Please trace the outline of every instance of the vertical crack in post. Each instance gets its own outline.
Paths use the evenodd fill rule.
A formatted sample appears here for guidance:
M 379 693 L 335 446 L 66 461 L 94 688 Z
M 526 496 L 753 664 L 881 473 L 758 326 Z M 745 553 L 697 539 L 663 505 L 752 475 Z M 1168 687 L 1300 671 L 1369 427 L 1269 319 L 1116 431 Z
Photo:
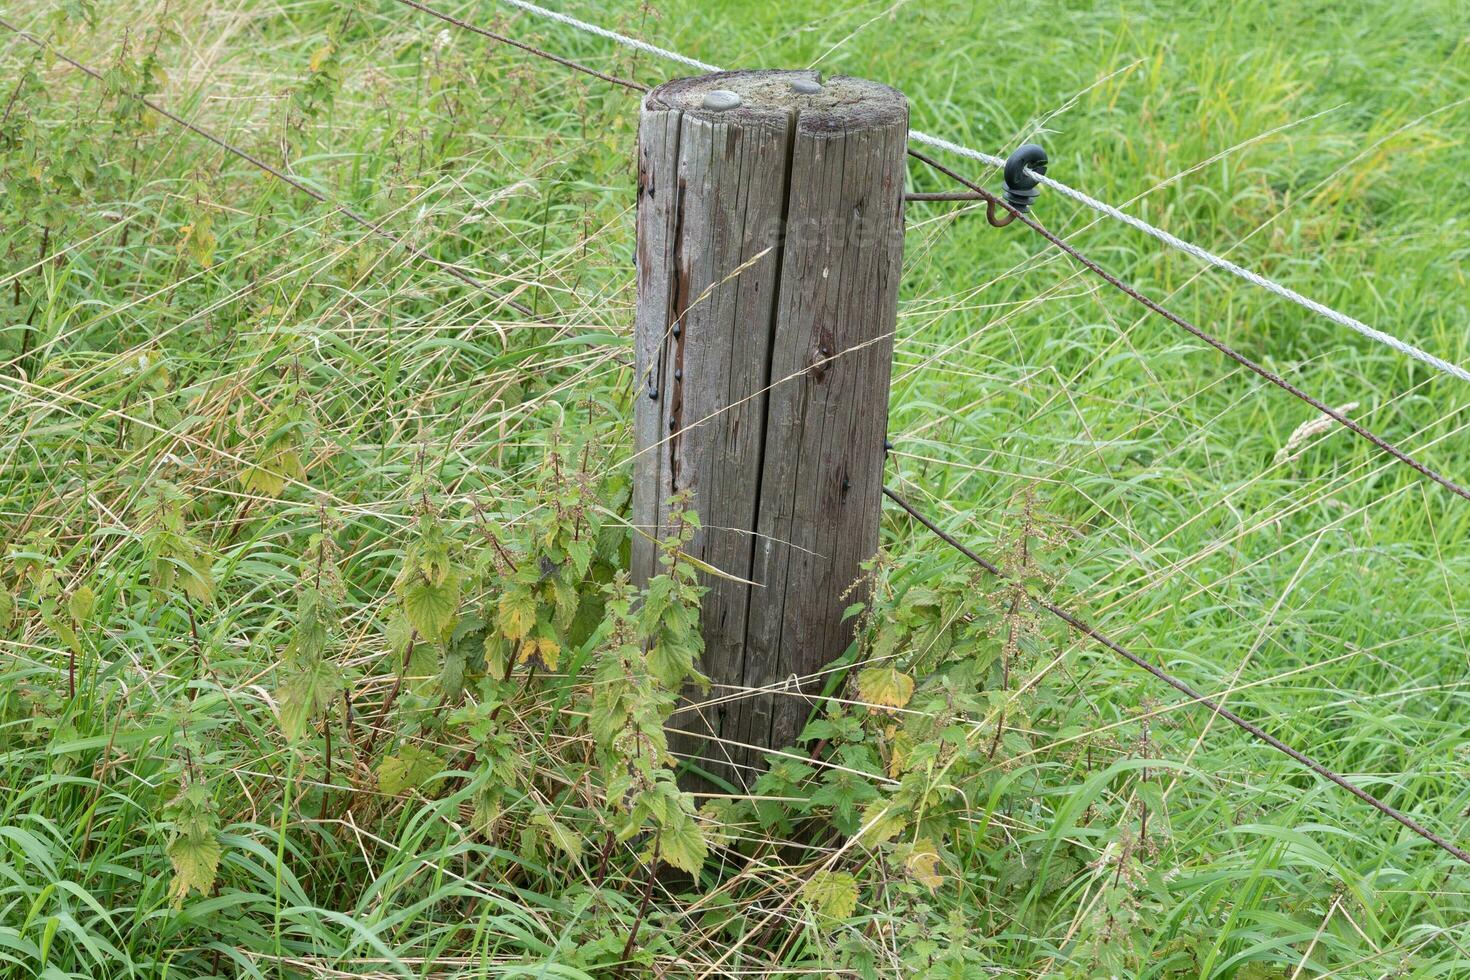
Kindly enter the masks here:
M 767 329 L 766 361 L 760 381 L 760 418 L 755 467 L 754 508 L 752 513 L 749 557 L 745 578 L 754 583 L 757 550 L 760 546 L 760 521 L 766 447 L 770 414 L 771 387 L 776 347 L 776 335 L 781 306 L 781 292 L 793 177 L 794 161 L 800 111 L 794 108 L 788 115 L 782 202 L 775 249 L 772 257 L 776 272 L 770 303 L 770 313 Z M 741 648 L 740 677 L 743 685 L 750 686 L 747 670 L 750 635 L 751 609 L 756 590 L 763 587 L 763 583 L 746 586 L 745 638 Z
M 690 282 L 692 272 L 685 250 L 685 223 L 684 206 L 687 182 L 681 173 L 677 182 L 676 213 L 673 246 L 673 267 L 671 278 L 670 322 L 666 330 L 664 346 L 673 345 L 673 370 L 667 386 L 669 390 L 669 419 L 668 454 L 670 469 L 670 493 L 677 493 L 679 489 L 680 466 L 679 461 L 680 437 L 682 431 L 684 335 L 683 320 L 688 309 Z

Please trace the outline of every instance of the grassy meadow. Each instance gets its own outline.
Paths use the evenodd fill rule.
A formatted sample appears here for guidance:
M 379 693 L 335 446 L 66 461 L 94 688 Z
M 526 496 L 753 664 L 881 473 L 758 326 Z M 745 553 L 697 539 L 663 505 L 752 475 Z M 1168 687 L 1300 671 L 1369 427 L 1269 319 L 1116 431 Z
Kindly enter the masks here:
M 0 977 L 25 978 L 664 977 L 1470 977 L 1470 868 L 1048 618 L 890 507 L 861 634 L 803 742 L 748 786 L 696 797 L 677 791 L 659 732 L 697 659 L 695 579 L 677 557 L 647 596 L 627 586 L 636 96 L 385 0 L 15 0 L 0 15 L 104 73 L 96 81 L 0 30 Z M 1118 639 L 1461 846 L 1470 845 L 1470 507 L 1129 301 L 1018 226 L 996 230 L 963 204 L 910 204 L 890 417 L 889 483 L 960 538 Z M 908 94 L 914 127 L 992 153 L 1039 137 L 1056 177 L 1451 361 L 1470 364 L 1470 31 L 1461 2 L 1034 4 L 552 0 L 550 5 L 727 67 L 814 67 L 886 81 Z M 1470 388 L 1044 191 L 1035 214 L 1112 271 L 1456 480 L 1470 478 Z M 652 85 L 684 70 L 486 0 L 444 0 L 440 10 Z M 429 262 L 139 106 L 139 92 L 393 231 Z M 914 163 L 913 190 L 954 190 Z

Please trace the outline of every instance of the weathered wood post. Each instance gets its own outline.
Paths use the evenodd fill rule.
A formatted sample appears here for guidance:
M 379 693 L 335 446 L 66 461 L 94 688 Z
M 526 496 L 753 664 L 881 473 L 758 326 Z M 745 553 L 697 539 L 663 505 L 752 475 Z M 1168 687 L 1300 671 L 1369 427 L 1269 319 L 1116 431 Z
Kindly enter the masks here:
M 763 765 L 761 749 L 786 747 L 797 738 L 827 677 L 818 674 L 852 642 L 852 624 L 841 621 L 864 562 L 877 549 L 890 373 L 902 255 L 907 102 L 901 93 L 875 82 L 803 71 L 741 71 L 670 81 L 648 93 L 642 106 L 638 155 L 635 525 L 634 574 L 641 583 L 657 571 L 653 538 L 668 532 L 668 497 L 688 489 L 703 525 L 689 553 L 737 579 L 705 576 L 703 672 L 716 684 L 708 705 L 687 707 L 672 720 L 674 750 L 737 786 L 749 784 Z

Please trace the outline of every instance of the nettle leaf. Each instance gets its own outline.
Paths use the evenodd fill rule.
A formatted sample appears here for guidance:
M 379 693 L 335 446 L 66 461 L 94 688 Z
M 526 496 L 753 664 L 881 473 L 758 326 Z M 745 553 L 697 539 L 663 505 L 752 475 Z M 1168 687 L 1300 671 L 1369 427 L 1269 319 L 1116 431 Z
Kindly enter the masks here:
M 421 517 L 419 539 L 410 550 L 406 564 L 408 570 L 416 570 L 431 582 L 437 585 L 449 578 L 453 569 L 449 556 L 450 542 L 437 518 L 431 515 Z
M 507 676 L 507 670 L 511 652 L 505 637 L 495 631 L 487 631 L 484 638 L 483 658 L 486 671 L 496 678 L 502 678 Z
M 59 617 L 52 616 L 46 619 L 48 624 L 67 648 L 78 655 L 82 652 L 79 638 L 75 631 L 67 621 Z
M 418 633 L 426 639 L 437 642 L 449 632 L 455 621 L 455 614 L 459 601 L 460 585 L 459 576 L 450 574 L 437 583 L 416 575 L 403 590 L 403 609 L 410 623 Z
M 725 799 L 712 799 L 700 806 L 697 815 L 704 825 L 704 833 L 708 846 L 727 846 L 734 840 L 732 829 L 749 814 L 744 802 Z
M 217 821 L 212 797 L 204 780 L 196 780 L 184 785 L 179 794 L 165 808 L 164 815 L 174 826 L 166 851 L 175 872 L 168 892 L 172 902 L 177 908 L 192 890 L 204 894 L 213 888 L 222 851 L 217 832 Z
M 215 835 L 211 834 L 206 836 L 180 835 L 168 845 L 166 852 L 174 870 L 174 877 L 170 885 L 169 894 L 175 906 L 180 906 L 191 890 L 196 890 L 201 894 L 206 894 L 213 888 L 222 851 L 221 845 Z
M 546 813 L 537 813 L 531 817 L 531 824 L 540 829 L 551 845 L 573 859 L 581 858 L 584 850 L 584 843 L 582 837 L 570 828 Z
M 833 810 L 833 824 L 845 834 L 851 836 L 859 831 L 858 807 L 879 798 L 880 794 L 869 782 L 852 773 L 834 769 L 824 778 L 823 785 L 810 796 L 812 804 L 820 806 L 831 806 Z
M 554 620 L 558 628 L 565 629 L 570 626 L 580 605 L 581 596 L 573 584 L 556 579 L 552 584 L 552 591 L 554 602 Z
M 281 726 L 288 739 L 295 741 L 304 735 L 312 720 L 325 711 L 342 688 L 342 675 L 333 663 L 320 659 L 311 659 L 288 666 L 278 692 L 278 713 Z
M 1041 897 L 1048 897 L 1059 891 L 1072 881 L 1082 869 L 1082 863 L 1070 855 L 1053 856 L 1042 874 L 1042 885 L 1040 891 Z
M 864 807 L 859 820 L 860 841 L 863 845 L 871 847 L 894 839 L 899 836 L 908 825 L 907 811 L 890 800 L 877 800 Z
M 658 834 L 658 851 L 661 858 L 673 866 L 694 875 L 700 872 L 708 852 L 708 843 L 696 820 L 681 808 L 670 807 L 669 822 L 660 826 Z
M 659 575 L 651 579 L 647 586 L 639 616 L 644 633 L 653 634 L 657 630 L 674 597 L 675 581 L 669 575 Z
M 403 677 L 411 690 L 418 695 L 428 696 L 437 689 L 441 668 L 437 646 L 427 643 L 420 643 L 414 647 L 407 661 Z
M 931 891 L 935 891 L 943 884 L 944 876 L 939 870 L 939 856 L 933 842 L 927 838 L 922 838 L 913 844 L 904 857 L 904 870 L 907 875 Z
M 378 785 L 381 792 L 392 795 L 419 788 L 445 768 L 445 763 L 438 755 L 428 750 L 406 744 L 395 754 L 384 759 L 378 769 Z
M 80 623 L 84 623 L 90 619 L 96 600 L 95 594 L 89 586 L 81 585 L 73 592 L 68 603 L 68 610 L 73 619 Z M 3 627 L 4 623 L 0 621 L 0 627 Z
M 582 539 L 568 543 L 567 554 L 573 569 L 579 578 L 585 578 L 590 568 L 593 556 L 593 548 L 589 539 Z
M 801 893 L 802 898 L 819 917 L 829 920 L 840 920 L 850 918 L 856 909 L 858 898 L 858 885 L 854 876 L 847 872 L 837 872 L 817 870 L 803 887 Z
M 406 615 L 396 614 L 389 619 L 385 629 L 385 635 L 390 651 L 400 657 L 407 651 L 412 640 L 413 628 Z
M 273 497 L 278 496 L 284 488 L 286 480 L 283 476 L 264 467 L 251 465 L 241 471 L 240 480 L 241 486 L 244 492 Z
M 518 586 L 508 590 L 502 594 L 497 606 L 498 620 L 502 634 L 511 641 L 519 641 L 529 636 L 537 622 L 537 603 L 533 594 L 526 588 Z
M 482 674 L 486 668 L 486 643 L 489 633 L 480 614 L 468 614 L 460 617 L 446 646 L 446 656 L 460 656 L 464 661 L 464 669 L 468 675 Z
M 464 650 L 458 646 L 446 652 L 439 678 L 439 686 L 443 699 L 452 704 L 458 704 L 463 698 L 467 660 Z
M 537 660 L 544 671 L 555 671 L 558 665 L 561 646 L 551 631 L 543 626 L 536 631 L 536 635 L 524 641 L 518 651 L 518 662 L 525 663 L 533 659 Z
M 187 571 L 180 577 L 186 594 L 197 602 L 206 605 L 211 603 L 214 595 L 214 584 L 211 567 L 206 557 L 194 551 L 181 557 Z
M 335 612 L 330 603 L 324 599 L 318 589 L 310 586 L 303 588 L 298 605 L 297 623 L 292 638 L 292 648 L 296 655 L 311 658 L 319 657 L 326 651 L 329 635 L 329 619 Z
M 864 669 L 859 673 L 857 682 L 860 699 L 867 703 L 870 711 L 876 713 L 884 708 L 901 708 L 908 704 L 913 695 L 915 683 L 912 677 L 890 667 Z
M 695 659 L 702 652 L 697 633 L 681 635 L 671 630 L 664 630 L 648 655 L 648 667 L 656 680 L 666 688 L 677 690 L 693 671 Z
M 818 718 L 808 722 L 802 731 L 798 739 L 799 742 L 812 742 L 820 740 L 833 738 L 837 730 L 833 722 L 827 718 Z

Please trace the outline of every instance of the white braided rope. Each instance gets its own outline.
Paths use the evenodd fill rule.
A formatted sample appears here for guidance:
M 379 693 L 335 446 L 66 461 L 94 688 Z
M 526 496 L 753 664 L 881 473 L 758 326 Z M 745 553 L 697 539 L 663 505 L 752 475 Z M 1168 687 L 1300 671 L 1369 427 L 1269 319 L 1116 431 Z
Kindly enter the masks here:
M 1202 262 L 1230 273 L 1245 281 L 1312 311 L 1325 318 L 1461 380 L 1470 381 L 1470 371 L 1444 360 L 1343 313 L 1336 311 L 1289 288 L 1182 239 L 1073 188 L 1027 169 L 1029 173 L 1044 185 L 1071 199 L 1127 225 L 1169 246 L 1192 256 Z
M 910 140 L 937 148 L 984 163 L 989 166 L 997 168 L 1003 167 L 1005 163 L 1004 158 L 986 153 L 911 129 L 909 133 Z
M 607 39 L 626 47 L 638 50 L 708 72 L 717 72 L 725 70 L 675 52 L 595 25 L 523 0 L 501 0 L 509 5 L 537 15 Z
M 1215 267 L 1451 376 L 1470 383 L 1470 371 L 1433 355 L 1361 321 L 1324 305 L 1274 281 L 1260 275 L 1056 180 L 1028 169 L 1028 173 L 1040 183 L 1085 206 L 1125 224 L 1208 265 Z M 684 55 L 540 6 L 527 0 L 500 0 L 510 6 L 606 39 L 623 46 L 707 72 L 718 72 L 724 69 Z M 1006 159 L 911 129 L 909 135 L 911 140 L 995 167 L 1002 167 Z

